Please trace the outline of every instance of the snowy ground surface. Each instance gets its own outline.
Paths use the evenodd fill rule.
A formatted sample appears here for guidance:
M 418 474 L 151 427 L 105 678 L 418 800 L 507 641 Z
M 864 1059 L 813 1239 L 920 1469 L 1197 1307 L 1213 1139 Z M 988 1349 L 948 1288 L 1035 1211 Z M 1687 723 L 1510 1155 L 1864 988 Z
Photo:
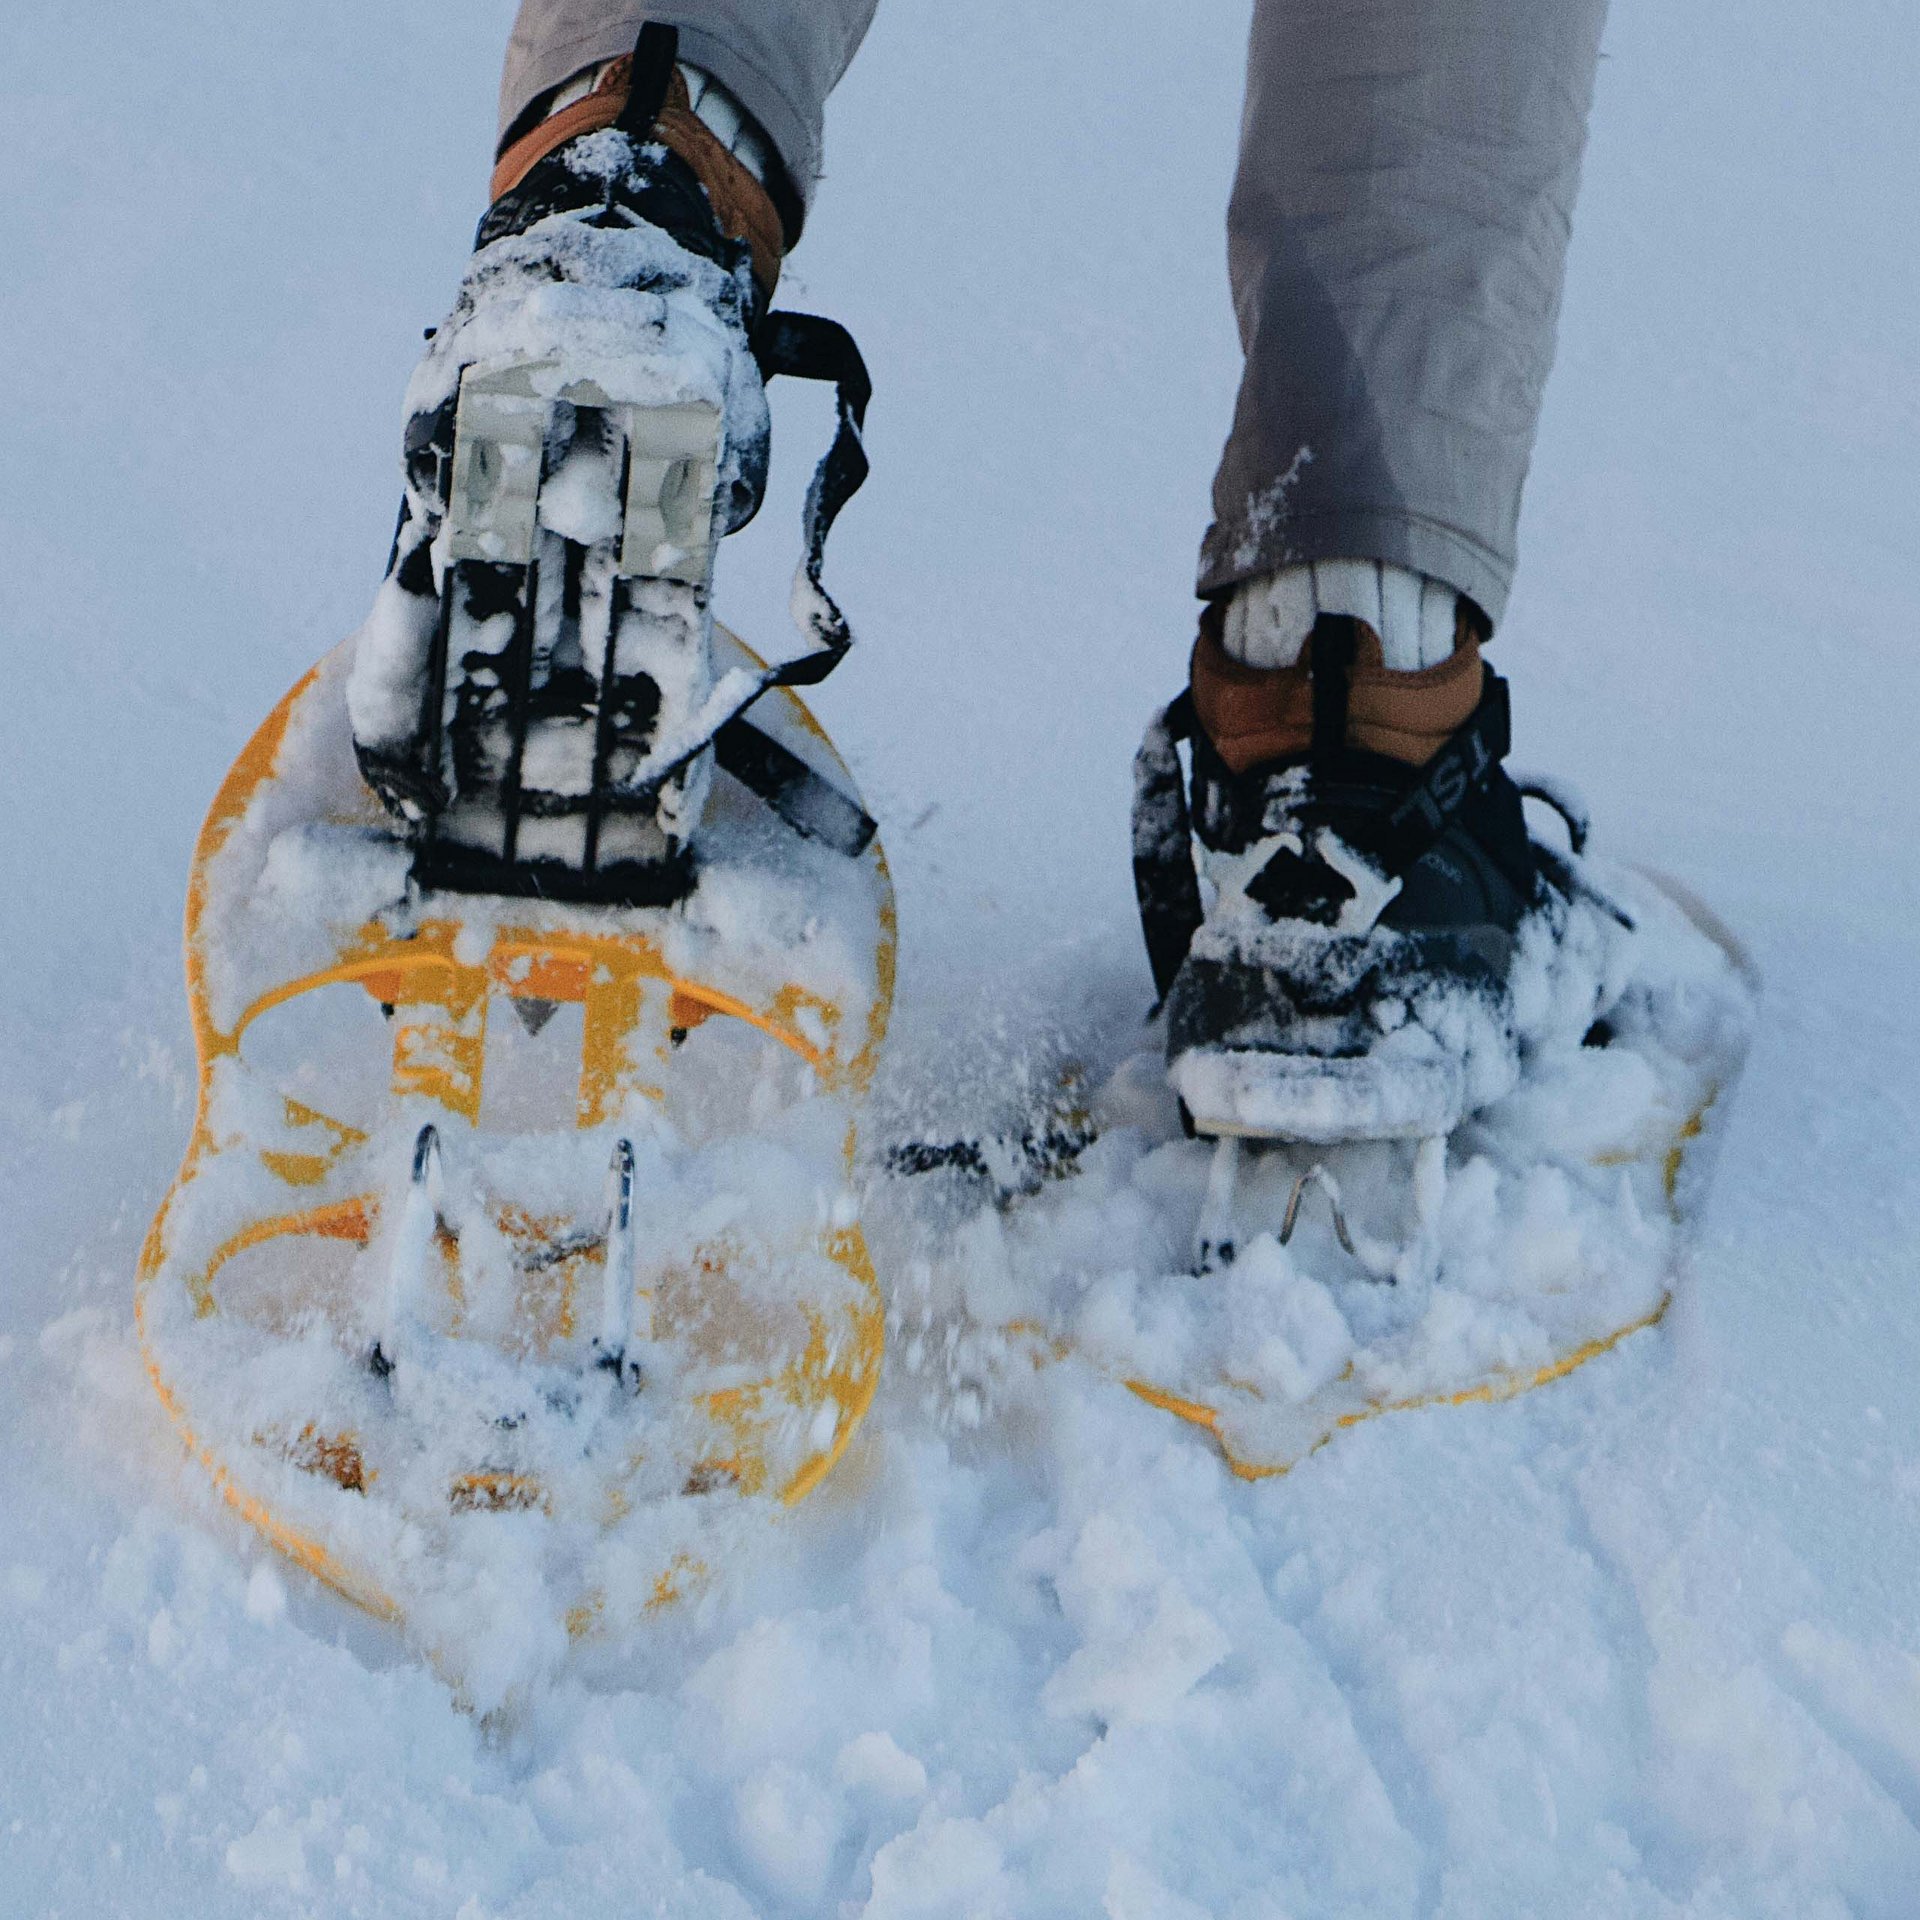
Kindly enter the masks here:
M 1615 7 L 1565 319 L 1501 663 L 1514 679 L 1523 759 L 1584 786 L 1613 851 L 1681 874 L 1741 929 L 1768 980 L 1765 1028 L 1726 1141 L 1718 1195 L 1674 1316 L 1548 1393 L 1373 1424 L 1263 1487 L 1235 1484 L 1197 1436 L 1069 1369 L 1002 1418 L 935 1360 L 896 1368 L 862 1448 L 755 1575 L 627 1657 L 547 1691 L 510 1737 L 489 1741 L 395 1642 L 271 1559 L 182 1461 L 137 1368 L 129 1299 L 136 1246 L 183 1145 L 191 1071 L 176 930 L 190 837 L 222 771 L 270 702 L 363 614 L 392 525 L 399 399 L 422 327 L 445 308 L 482 190 L 506 0 L 80 4 L 0 19 L 0 625 L 9 987 L 0 1027 L 0 1911 L 27 1916 L 1111 1915 L 1113 1920 L 1429 1915 L 1906 1916 L 1920 1908 L 1920 1018 L 1912 1009 L 1920 866 L 1911 780 L 1920 455 L 1911 202 L 1920 65 L 1907 2 Z M 1128 760 L 1142 720 L 1182 671 L 1193 555 L 1236 370 L 1220 256 L 1246 8 L 892 0 L 835 107 L 828 183 L 787 292 L 853 324 L 876 370 L 875 479 L 836 539 L 835 570 L 863 647 L 820 702 L 884 821 L 901 886 L 907 962 L 889 1124 L 978 1124 L 1022 1075 L 1113 1046 L 1147 1000 L 1125 869 Z M 827 410 L 783 400 L 784 491 L 730 556 L 725 612 L 751 635 L 779 637 L 802 476 Z

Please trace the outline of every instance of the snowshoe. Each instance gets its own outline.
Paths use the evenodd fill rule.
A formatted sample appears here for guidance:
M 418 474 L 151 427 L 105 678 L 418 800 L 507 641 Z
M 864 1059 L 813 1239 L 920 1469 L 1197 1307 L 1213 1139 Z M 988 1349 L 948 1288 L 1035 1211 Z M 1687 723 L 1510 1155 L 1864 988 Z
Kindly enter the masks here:
M 1522 814 L 1523 790 L 1505 776 L 1505 687 L 1472 659 L 1451 668 L 1457 723 L 1422 768 L 1354 748 L 1347 705 L 1364 687 L 1366 629 L 1324 617 L 1313 635 L 1311 712 L 1281 719 L 1312 737 L 1301 757 L 1231 768 L 1187 695 L 1150 728 L 1136 771 L 1135 856 L 1143 923 L 1161 999 L 1166 1052 L 1132 1058 L 1101 1091 L 1068 1161 L 1047 1166 L 1017 1148 L 1060 1131 L 1032 1126 L 1007 1143 L 1028 1184 L 1001 1181 L 994 1286 L 972 1319 L 990 1326 L 1008 1293 L 1034 1303 L 1000 1333 L 1006 1351 L 1046 1365 L 1072 1355 L 1215 1438 L 1235 1471 L 1251 1479 L 1284 1471 L 1340 1430 L 1392 1409 L 1505 1398 L 1561 1377 L 1661 1317 L 1709 1180 L 1713 1145 L 1752 1032 L 1757 981 L 1735 940 L 1677 886 L 1589 860 L 1583 810 L 1559 794 L 1565 850 L 1532 840 Z M 1116 1243 L 1134 1250 L 1119 1274 L 1080 1255 Z
M 1280 1475 L 1343 1431 L 1391 1411 L 1502 1401 L 1563 1378 L 1663 1318 L 1702 1208 L 1756 1013 L 1757 978 L 1735 939 L 1675 882 L 1579 859 L 1571 865 L 1597 1017 L 1531 1052 L 1519 1085 L 1443 1136 L 1331 1144 L 1191 1134 L 1157 1045 L 1126 1056 L 1090 1095 L 1069 1078 L 1042 1111 L 993 1131 L 896 1146 L 886 1164 L 897 1177 L 945 1184 L 941 1205 L 914 1202 L 914 1216 L 946 1223 L 915 1247 L 922 1283 L 895 1311 L 908 1371 L 936 1369 L 970 1424 L 1067 1368 L 1086 1368 L 1201 1432 L 1243 1479 Z
M 795 692 L 836 665 L 850 637 L 820 578 L 827 528 L 864 475 L 865 370 L 845 333 L 818 318 L 763 312 L 747 248 L 720 234 L 698 184 L 643 128 L 606 128 L 550 157 L 493 211 L 456 314 L 435 340 L 412 390 L 407 505 L 388 578 L 368 626 L 296 687 L 242 753 L 201 831 L 189 894 L 186 959 L 201 1081 L 192 1145 L 142 1254 L 137 1310 L 148 1366 L 166 1406 L 227 1498 L 278 1545 L 356 1602 L 401 1619 L 470 1675 L 476 1649 L 542 1620 L 554 1642 L 627 1627 L 720 1567 L 770 1511 L 808 1495 L 844 1453 L 873 1396 L 884 1343 L 882 1301 L 849 1189 L 859 1114 L 890 1012 L 895 919 L 885 860 L 845 768 Z M 712 623 L 713 550 L 756 502 L 766 446 L 762 379 L 784 371 L 837 383 L 840 430 L 811 488 L 796 611 L 811 651 L 772 667 Z
M 859 1108 L 887 1024 L 894 944 L 892 891 L 877 840 L 858 851 L 792 831 L 738 778 L 716 778 L 690 890 L 670 908 L 455 893 L 421 885 L 414 853 L 360 781 L 345 713 L 350 642 L 300 683 L 247 746 L 212 807 L 195 855 L 185 943 L 201 1088 L 192 1144 L 142 1253 L 137 1314 L 147 1364 L 166 1407 L 225 1496 L 271 1540 L 345 1595 L 449 1648 L 483 1636 L 482 1587 L 507 1611 L 539 1610 L 573 1635 L 628 1624 L 714 1570 L 753 1510 L 805 1497 L 839 1460 L 873 1397 L 884 1341 L 881 1298 L 847 1185 Z M 847 773 L 795 694 L 781 691 L 760 709 L 760 740 L 790 789 L 853 806 Z M 732 642 L 739 672 L 762 669 Z
M 1154 1182 L 1177 1204 L 1174 1229 L 1190 1231 L 1191 1265 L 1181 1275 L 1098 1290 L 1076 1309 L 1077 1347 L 1143 1399 L 1211 1433 L 1235 1472 L 1251 1480 L 1283 1472 L 1339 1432 L 1385 1412 L 1504 1400 L 1562 1378 L 1663 1317 L 1707 1195 L 1717 1145 L 1752 1032 L 1758 985 L 1750 963 L 1724 926 L 1672 881 L 1581 863 L 1571 916 L 1587 920 L 1596 1018 L 1531 1048 L 1517 1086 L 1442 1136 L 1336 1144 L 1176 1139 L 1164 1117 Z

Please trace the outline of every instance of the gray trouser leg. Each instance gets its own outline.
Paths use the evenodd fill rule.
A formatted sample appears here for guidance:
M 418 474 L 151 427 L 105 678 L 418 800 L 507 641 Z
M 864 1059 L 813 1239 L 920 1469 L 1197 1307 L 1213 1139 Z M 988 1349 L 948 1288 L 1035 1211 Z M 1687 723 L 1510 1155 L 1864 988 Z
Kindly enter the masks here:
M 1567 241 L 1607 0 L 1256 0 L 1240 163 L 1229 214 L 1229 268 L 1247 365 L 1200 566 L 1203 594 L 1294 562 L 1352 557 L 1394 563 L 1447 582 L 1499 619 L 1513 572 L 1519 504 L 1554 344 Z
M 878 0 L 523 0 L 509 45 L 500 103 L 502 135 L 532 101 L 584 69 L 631 51 L 641 26 L 651 20 L 679 27 L 681 58 L 715 77 L 751 113 L 780 153 L 794 188 L 809 202 L 820 170 L 824 103 L 867 32 Z

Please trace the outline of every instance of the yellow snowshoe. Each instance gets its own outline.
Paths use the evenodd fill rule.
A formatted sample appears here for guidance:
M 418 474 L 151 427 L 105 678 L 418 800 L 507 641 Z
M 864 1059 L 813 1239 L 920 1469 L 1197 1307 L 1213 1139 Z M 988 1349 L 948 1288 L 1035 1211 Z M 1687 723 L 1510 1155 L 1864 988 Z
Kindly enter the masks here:
M 622 1626 L 688 1591 L 744 1531 L 816 1488 L 846 1450 L 874 1394 L 884 1342 L 882 1301 L 848 1189 L 858 1112 L 887 1025 L 895 954 L 893 893 L 877 839 L 794 833 L 738 778 L 714 778 L 690 891 L 656 907 L 423 890 L 408 846 L 361 780 L 347 718 L 348 642 L 291 691 L 239 757 L 201 830 L 189 890 L 185 957 L 199 1065 L 199 1105 L 186 1161 L 147 1238 L 138 1274 L 138 1328 L 151 1378 L 175 1422 L 228 1501 L 276 1545 L 349 1598 L 453 1647 L 512 1610 L 574 1636 Z M 862 820 L 846 769 L 795 693 L 776 687 L 756 708 L 751 779 L 796 807 Z M 722 631 L 720 661 L 751 675 L 760 664 Z
M 1707 1190 L 1716 1140 L 1745 1056 L 1757 998 L 1753 968 L 1724 926 L 1673 883 L 1580 862 L 1575 912 L 1586 916 L 1587 959 L 1599 970 L 1571 1000 L 1598 986 L 1602 1013 L 1534 1049 L 1518 1089 L 1442 1137 L 1323 1144 L 1187 1132 L 1157 1051 L 1135 1055 L 1066 1124 L 1058 1117 L 994 1149 L 975 1141 L 893 1157 L 901 1173 L 949 1167 L 998 1187 L 1002 1208 L 980 1324 L 1010 1290 L 1029 1303 L 998 1334 L 1005 1359 L 1084 1366 L 1211 1437 L 1236 1475 L 1253 1481 L 1284 1473 L 1337 1434 L 1388 1412 L 1505 1400 L 1564 1377 L 1663 1317 Z

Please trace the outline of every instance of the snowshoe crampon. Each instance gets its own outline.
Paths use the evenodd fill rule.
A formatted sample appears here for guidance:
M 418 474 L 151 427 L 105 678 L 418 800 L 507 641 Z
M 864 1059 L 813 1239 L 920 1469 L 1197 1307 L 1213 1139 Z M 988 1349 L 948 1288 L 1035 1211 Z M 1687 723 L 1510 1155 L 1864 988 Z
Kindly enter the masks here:
M 1214 1439 L 1234 1473 L 1253 1481 L 1283 1473 L 1341 1432 L 1388 1412 L 1505 1400 L 1564 1377 L 1662 1318 L 1710 1177 L 1714 1149 L 1752 1030 L 1758 982 L 1738 944 L 1704 907 L 1669 882 L 1581 861 L 1572 920 L 1557 948 L 1558 977 L 1544 970 L 1523 991 L 1591 1010 L 1530 1051 L 1518 1089 L 1441 1138 L 1326 1144 L 1185 1136 L 1155 1053 L 1130 1061 L 1095 1103 L 1101 1150 L 1008 1219 L 1014 1273 L 1031 1279 L 1043 1309 L 1007 1332 L 1042 1367 L 1073 1358 Z M 1141 1243 L 1128 1270 L 1076 1269 L 1060 1248 L 1112 1244 L 1117 1232 Z
M 137 1307 L 145 1361 L 169 1413 L 226 1498 L 278 1546 L 342 1593 L 447 1645 L 467 1632 L 477 1591 L 573 1635 L 616 1630 L 692 1588 L 772 1512 L 817 1488 L 847 1447 L 874 1394 L 884 1342 L 882 1300 L 848 1190 L 857 1116 L 889 1016 L 894 948 L 892 888 L 877 840 L 851 855 L 793 832 L 732 778 L 716 778 L 691 891 L 674 906 L 643 908 L 428 892 L 357 771 L 343 696 L 352 645 L 331 654 L 271 715 L 228 776 L 200 835 L 190 887 L 185 950 L 200 1077 L 194 1138 L 142 1252 Z M 782 689 L 760 705 L 760 742 L 791 775 L 851 792 L 848 772 L 796 696 Z

